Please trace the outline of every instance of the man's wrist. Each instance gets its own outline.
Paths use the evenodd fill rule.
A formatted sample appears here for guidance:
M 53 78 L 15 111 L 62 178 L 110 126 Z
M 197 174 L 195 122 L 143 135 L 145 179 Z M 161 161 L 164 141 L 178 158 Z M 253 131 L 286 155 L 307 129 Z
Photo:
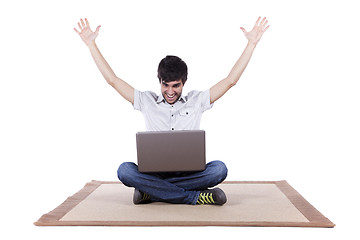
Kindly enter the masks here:
M 88 47 L 89 48 L 97 47 L 96 46 L 95 40 L 90 41 L 87 45 Z
M 247 46 L 253 48 L 255 48 L 257 44 L 257 43 L 250 41 L 249 40 Z

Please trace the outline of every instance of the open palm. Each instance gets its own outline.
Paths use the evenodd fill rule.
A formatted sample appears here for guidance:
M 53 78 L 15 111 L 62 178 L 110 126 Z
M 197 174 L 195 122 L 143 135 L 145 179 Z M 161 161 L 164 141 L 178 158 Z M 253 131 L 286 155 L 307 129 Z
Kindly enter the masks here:
M 259 17 L 256 22 L 253 28 L 250 32 L 247 32 L 242 26 L 241 28 L 249 42 L 254 43 L 252 44 L 257 44 L 261 38 L 263 34 L 269 27 L 269 25 L 267 25 L 268 21 L 267 22 L 266 17 L 261 20 L 261 17 Z
M 99 25 L 96 29 L 95 31 L 92 31 L 89 24 L 88 20 L 85 17 L 85 23 L 83 19 L 80 19 L 80 23 L 79 21 L 78 24 L 79 29 L 78 31 L 75 27 L 74 29 L 79 35 L 86 45 L 88 45 L 96 39 L 97 37 L 101 26 Z

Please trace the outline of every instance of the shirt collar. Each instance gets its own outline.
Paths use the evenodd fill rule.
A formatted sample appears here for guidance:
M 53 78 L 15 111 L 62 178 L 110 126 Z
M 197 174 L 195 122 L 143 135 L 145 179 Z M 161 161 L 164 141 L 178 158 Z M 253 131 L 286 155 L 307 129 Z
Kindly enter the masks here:
M 158 97 L 156 102 L 158 103 L 165 102 L 166 102 L 166 101 L 161 93 Z M 184 104 L 187 100 L 185 99 L 187 98 L 182 95 L 184 94 L 181 94 L 180 99 L 179 97 L 178 101 L 183 101 Z

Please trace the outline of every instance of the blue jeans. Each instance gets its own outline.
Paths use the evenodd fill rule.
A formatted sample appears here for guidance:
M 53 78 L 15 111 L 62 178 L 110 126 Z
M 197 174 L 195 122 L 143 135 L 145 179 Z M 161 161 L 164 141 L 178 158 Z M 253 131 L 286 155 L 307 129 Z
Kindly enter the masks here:
M 123 162 L 118 169 L 118 178 L 124 185 L 138 189 L 138 190 L 151 196 L 151 201 L 159 201 L 171 203 L 191 204 L 195 205 L 200 194 L 200 190 L 204 190 L 215 186 L 223 181 L 227 175 L 227 169 L 225 164 L 220 161 L 212 161 L 207 164 L 205 171 L 195 172 L 185 172 L 163 173 L 139 173 L 137 164 L 130 162 Z

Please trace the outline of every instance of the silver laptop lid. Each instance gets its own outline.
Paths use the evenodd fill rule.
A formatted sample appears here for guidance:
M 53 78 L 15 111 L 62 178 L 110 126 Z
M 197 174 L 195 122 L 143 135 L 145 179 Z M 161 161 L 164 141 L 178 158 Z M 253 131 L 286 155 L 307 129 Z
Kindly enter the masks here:
M 139 132 L 136 134 L 138 166 L 140 172 L 172 172 L 195 171 L 201 171 L 205 169 L 206 162 L 205 155 L 205 131 L 201 130 L 186 130 L 182 131 L 157 131 Z

